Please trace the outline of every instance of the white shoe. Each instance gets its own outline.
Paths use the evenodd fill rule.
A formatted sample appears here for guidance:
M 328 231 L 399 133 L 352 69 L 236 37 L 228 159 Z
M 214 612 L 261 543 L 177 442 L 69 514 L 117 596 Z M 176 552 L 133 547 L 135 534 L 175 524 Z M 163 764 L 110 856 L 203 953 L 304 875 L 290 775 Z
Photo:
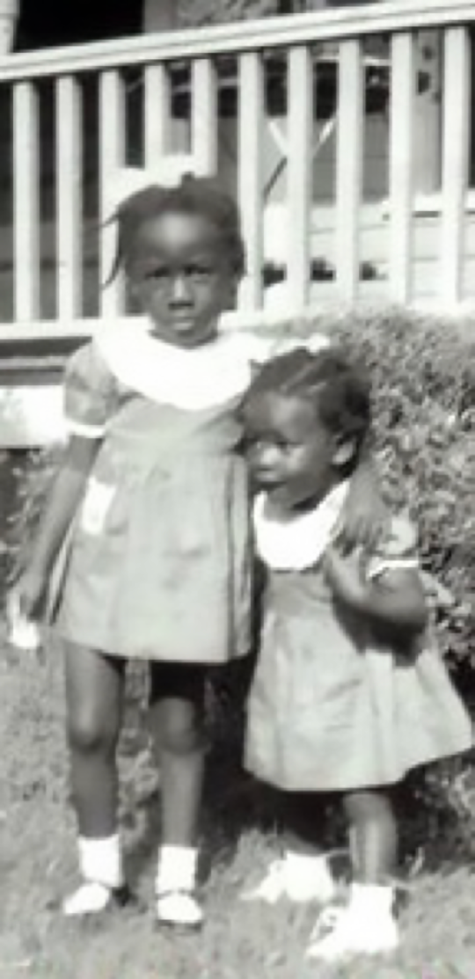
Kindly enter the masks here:
M 195 930 L 202 926 L 204 918 L 203 911 L 193 892 L 178 889 L 156 894 L 156 907 L 158 923 L 165 926 Z
M 298 854 L 291 854 L 271 864 L 266 875 L 259 885 L 250 891 L 243 894 L 241 900 L 250 902 L 259 901 L 273 905 L 284 898 L 295 903 L 305 903 L 313 901 L 324 904 L 334 899 L 336 887 L 330 871 L 327 859 L 321 856 L 302 856 Z
M 112 889 L 98 882 L 86 881 L 71 895 L 64 900 L 62 907 L 63 914 L 68 917 L 78 917 L 99 914 L 108 910 L 113 907 L 123 907 L 130 901 L 131 895 L 127 886 Z
M 331 963 L 340 961 L 359 955 L 367 956 L 392 954 L 399 947 L 399 933 L 397 923 L 391 913 L 379 915 L 364 919 L 351 905 L 346 908 L 328 908 L 322 912 L 311 938 L 305 957 Z

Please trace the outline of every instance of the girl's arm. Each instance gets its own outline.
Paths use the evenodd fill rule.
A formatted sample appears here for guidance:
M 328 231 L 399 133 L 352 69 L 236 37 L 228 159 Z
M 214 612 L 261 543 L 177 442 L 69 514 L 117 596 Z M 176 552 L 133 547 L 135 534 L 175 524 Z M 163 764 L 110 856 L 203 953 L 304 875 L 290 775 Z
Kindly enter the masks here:
M 360 545 L 371 552 L 388 529 L 389 514 L 383 499 L 377 470 L 371 448 L 369 439 L 363 447 L 359 463 L 351 478 L 350 490 L 342 516 L 342 523 L 338 539 L 341 547 L 347 552 Z
M 26 617 L 33 617 L 45 595 L 48 578 L 50 572 L 84 492 L 85 485 L 92 468 L 101 440 L 72 436 L 66 449 L 63 461 L 49 498 L 27 568 L 16 587 L 21 610 Z
M 333 548 L 327 555 L 327 574 L 330 584 L 339 600 L 361 614 L 371 619 L 375 625 L 390 627 L 405 633 L 416 633 L 422 631 L 427 623 L 427 609 L 424 591 L 420 576 L 416 568 L 392 567 L 388 566 L 376 575 L 366 577 L 362 566 L 355 561 L 344 557 Z
M 425 596 L 420 576 L 416 570 L 394 570 L 384 572 L 385 573 L 366 584 L 366 590 L 363 597 L 363 611 L 377 624 L 392 626 L 405 631 L 416 632 L 423 631 L 427 624 L 427 610 Z

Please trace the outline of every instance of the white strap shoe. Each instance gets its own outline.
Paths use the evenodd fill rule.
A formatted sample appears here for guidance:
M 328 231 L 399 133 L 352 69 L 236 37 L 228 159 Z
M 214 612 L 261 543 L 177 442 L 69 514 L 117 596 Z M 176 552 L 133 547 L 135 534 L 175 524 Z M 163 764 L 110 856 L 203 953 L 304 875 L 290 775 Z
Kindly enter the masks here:
M 82 917 L 102 913 L 113 907 L 122 907 L 130 901 L 130 893 L 126 886 L 116 889 L 112 889 L 98 882 L 86 881 L 71 895 L 63 903 L 62 909 L 64 915 L 68 917 Z
M 337 962 L 360 955 L 387 955 L 396 951 L 399 945 L 399 934 L 397 924 L 391 913 L 365 920 L 350 907 L 345 908 L 329 907 L 322 912 L 312 933 L 306 955 L 308 959 L 318 960 L 329 963 Z
M 196 897 L 192 891 L 176 889 L 156 893 L 156 904 L 157 918 L 159 925 L 180 929 L 191 930 L 197 930 L 201 928 L 204 918 L 203 911 Z
M 334 899 L 336 890 L 336 885 L 330 871 L 328 860 L 322 856 L 315 856 L 303 857 L 293 855 L 273 862 L 263 880 L 253 889 L 243 894 L 241 900 L 249 902 L 261 902 L 273 905 L 284 898 L 296 904 L 315 901 L 321 904 L 326 904 Z

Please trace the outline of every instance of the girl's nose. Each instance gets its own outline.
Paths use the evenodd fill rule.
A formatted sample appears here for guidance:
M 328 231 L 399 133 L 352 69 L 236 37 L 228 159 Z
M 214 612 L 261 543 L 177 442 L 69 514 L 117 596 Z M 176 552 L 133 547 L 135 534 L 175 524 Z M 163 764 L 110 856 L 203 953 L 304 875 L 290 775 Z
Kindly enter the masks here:
M 175 275 L 172 280 L 171 297 L 171 302 L 175 304 L 188 303 L 190 300 L 190 292 L 186 278 L 184 275 Z
M 277 452 L 274 446 L 261 443 L 255 446 L 254 461 L 257 468 L 262 469 L 271 469 L 276 465 L 277 459 Z

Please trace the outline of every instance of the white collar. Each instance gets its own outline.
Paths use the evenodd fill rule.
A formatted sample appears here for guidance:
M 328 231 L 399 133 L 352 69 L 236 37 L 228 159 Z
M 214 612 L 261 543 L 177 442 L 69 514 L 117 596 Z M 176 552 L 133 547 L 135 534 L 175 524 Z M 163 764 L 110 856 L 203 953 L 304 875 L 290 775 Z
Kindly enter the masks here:
M 349 489 L 349 481 L 344 481 L 331 491 L 317 507 L 307 513 L 289 516 L 272 506 L 266 494 L 262 494 L 257 497 L 254 507 L 254 520 L 257 550 L 266 565 L 275 570 L 291 570 L 302 571 L 314 566 L 319 562 L 330 543 L 337 527 Z
M 242 341 L 234 334 L 222 333 L 214 340 L 200 347 L 189 350 L 174 346 L 152 336 L 145 319 L 143 326 L 133 323 L 106 328 L 98 333 L 95 341 L 102 356 L 111 372 L 121 384 L 155 402 L 169 404 L 181 409 L 194 411 L 203 410 L 224 404 L 243 394 L 250 381 L 250 355 Z

